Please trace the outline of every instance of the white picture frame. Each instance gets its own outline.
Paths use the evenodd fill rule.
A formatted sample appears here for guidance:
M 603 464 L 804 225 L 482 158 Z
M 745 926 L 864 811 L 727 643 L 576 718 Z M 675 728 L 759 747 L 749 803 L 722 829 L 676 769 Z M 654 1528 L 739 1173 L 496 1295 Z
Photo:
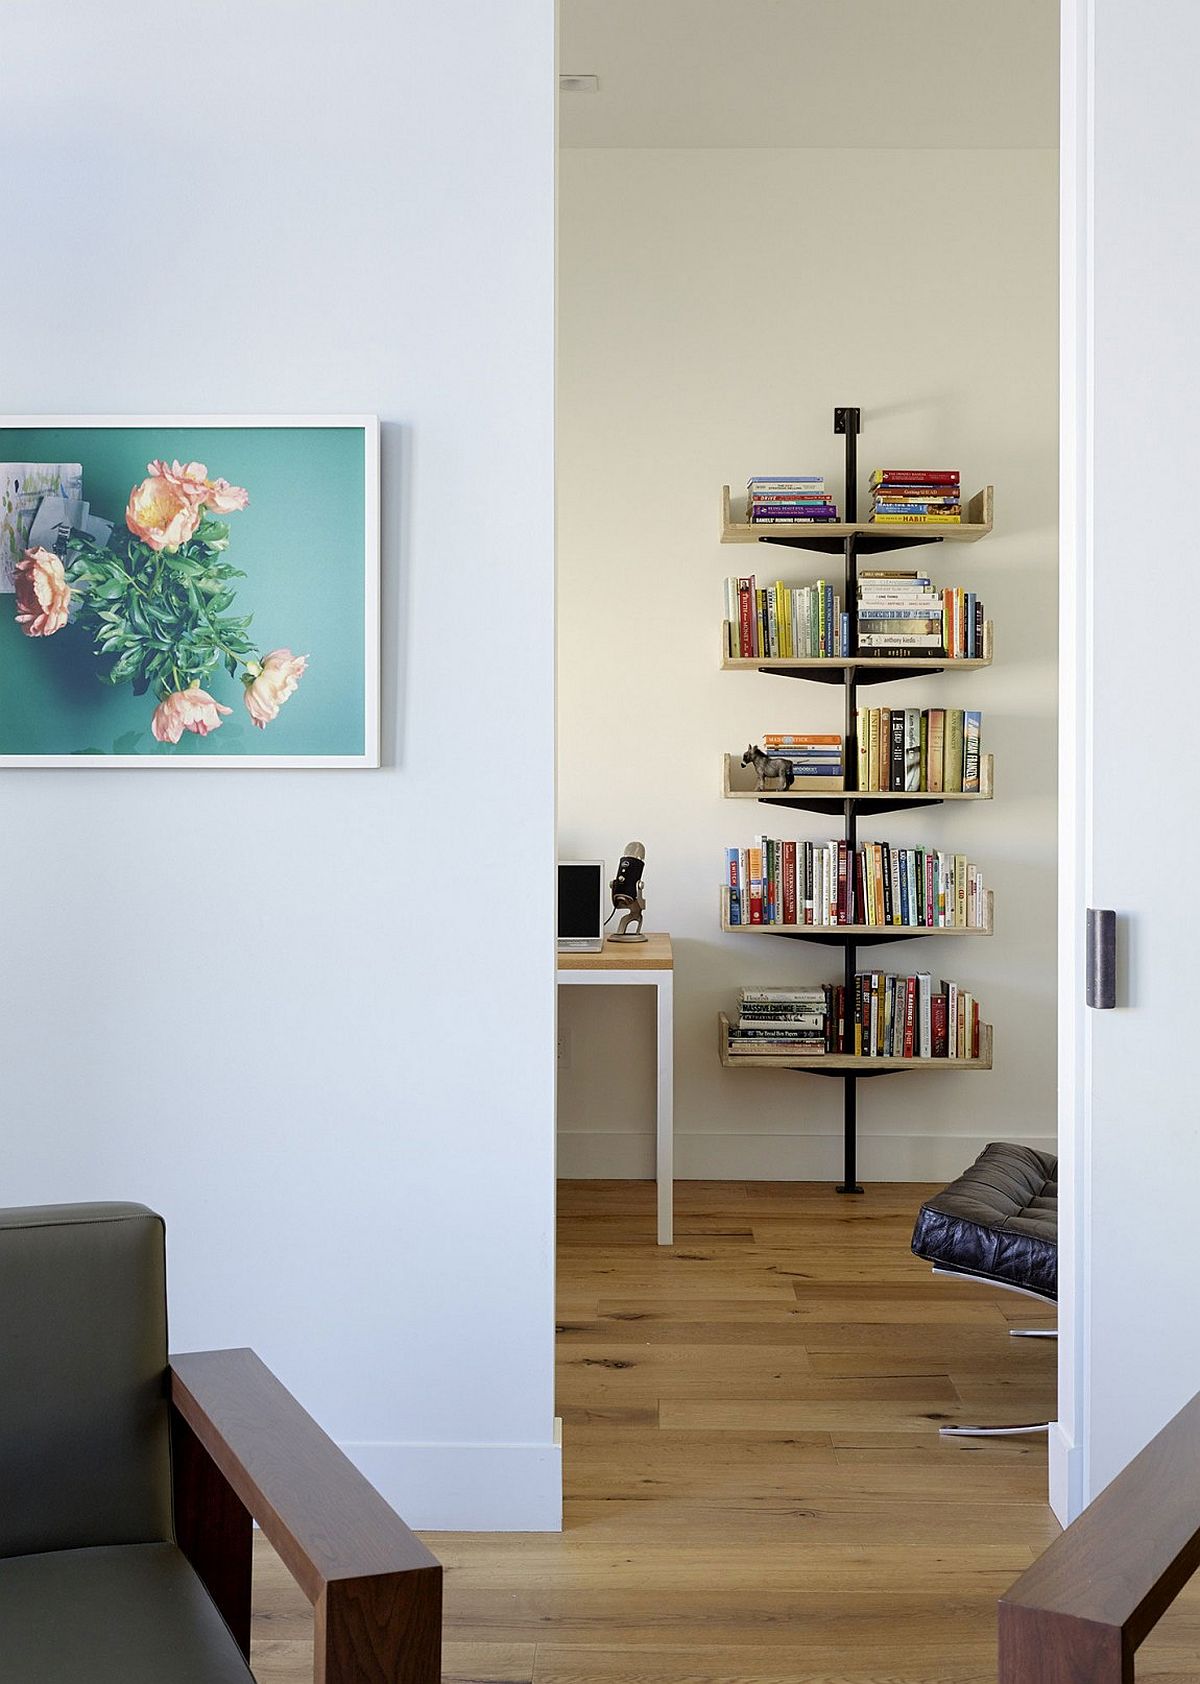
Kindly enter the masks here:
M 173 752 L 174 745 L 153 740 L 147 728 L 147 746 L 129 754 L 86 745 L 48 752 L 25 752 L 12 746 L 0 712 L 0 768 L 46 768 L 88 770 L 137 770 L 377 769 L 381 762 L 380 682 L 381 626 L 380 435 L 378 416 L 368 414 L 242 415 L 0 415 L 0 461 L 62 461 L 68 459 L 59 435 L 67 434 L 75 444 L 96 442 L 90 436 L 108 435 L 108 457 L 113 456 L 114 436 L 137 434 L 147 453 L 155 441 L 140 435 L 163 434 L 159 457 L 208 462 L 201 451 L 219 435 L 244 431 L 265 446 L 265 430 L 281 435 L 280 448 L 291 448 L 291 437 L 307 430 L 324 445 L 336 439 L 338 462 L 358 458 L 347 435 L 360 434 L 362 515 L 361 735 L 349 746 L 347 752 L 328 752 L 328 742 L 312 753 L 296 746 L 303 738 L 304 706 L 315 712 L 319 705 L 321 679 L 332 685 L 337 675 L 306 672 L 287 709 L 280 709 L 291 751 L 273 752 L 274 721 L 261 732 L 262 752 L 257 749 L 258 735 L 239 715 L 239 752 L 226 752 L 216 729 L 200 741 L 181 738 L 183 752 Z M 237 528 L 238 515 L 234 513 L 228 546 L 230 561 L 238 561 Z M 13 655 L 12 630 L 7 625 L 0 627 L 0 662 L 6 646 Z M 123 519 L 111 496 L 99 513 L 108 521 Z M 11 621 L 12 594 L 0 594 L 0 620 Z M 241 580 L 238 596 L 254 606 L 253 580 Z M 226 462 L 213 459 L 212 474 L 231 479 Z M 237 692 L 227 688 L 219 699 L 234 709 Z M 350 717 L 345 693 L 338 699 L 338 716 Z M 37 455 L 31 448 L 44 433 L 46 447 Z M 89 487 L 88 462 L 83 460 L 84 497 Z M 310 583 L 319 577 L 312 565 L 306 576 Z M 286 601 L 279 612 L 280 625 L 286 620 Z M 2 705 L 4 676 L 0 669 L 0 701 Z M 307 494 L 320 499 L 319 485 Z M 255 492 L 251 485 L 248 497 L 253 508 Z M 339 630 L 344 645 L 348 635 L 345 627 Z M 233 723 L 233 711 L 221 724 Z

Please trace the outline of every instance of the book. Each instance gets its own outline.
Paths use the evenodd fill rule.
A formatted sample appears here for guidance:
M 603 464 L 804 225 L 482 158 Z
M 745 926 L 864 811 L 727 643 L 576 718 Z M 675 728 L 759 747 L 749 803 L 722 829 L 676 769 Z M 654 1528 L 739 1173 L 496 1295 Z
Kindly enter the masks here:
M 964 712 L 960 709 L 948 709 L 945 713 L 943 748 L 943 764 L 942 787 L 944 792 L 962 792 L 964 737 Z
M 817 489 L 823 489 L 825 483 L 823 475 L 787 474 L 752 476 L 747 482 L 747 488 L 763 487 L 788 489 L 798 486 L 805 486 Z
M 892 514 L 929 517 L 938 516 L 962 516 L 962 507 L 960 503 L 944 502 L 940 504 L 909 499 L 884 501 L 877 499 L 873 503 L 873 510 L 876 517 Z
M 943 709 L 930 709 L 928 719 L 927 789 L 931 793 L 941 793 L 943 788 L 945 713 Z
M 980 746 L 982 715 L 979 711 L 967 710 L 964 714 L 964 732 L 962 788 L 965 793 L 976 793 L 980 791 Z
M 960 484 L 960 474 L 958 470 L 936 470 L 920 469 L 914 470 L 874 469 L 870 477 L 871 486 L 882 484 L 902 485 L 917 483 L 956 485 Z
M 899 708 L 891 711 L 889 784 L 888 788 L 892 790 L 902 790 L 905 786 L 905 712 Z
M 764 747 L 784 749 L 791 746 L 802 747 L 835 747 L 840 751 L 842 743 L 841 736 L 834 734 L 807 734 L 765 733 L 761 740 Z
M 961 514 L 905 514 L 882 512 L 877 508 L 873 512 L 871 517 L 872 523 L 893 524 L 915 523 L 928 524 L 961 524 Z
M 750 925 L 829 928 L 834 926 L 986 929 L 988 902 L 982 870 L 967 858 L 924 846 L 900 846 L 868 840 L 852 851 L 844 837 L 823 843 L 756 837 L 752 849 L 725 849 L 724 886 L 725 923 L 730 929 Z M 761 881 L 756 863 L 762 857 Z
M 920 787 L 920 710 L 910 708 L 903 711 L 903 780 L 900 786 L 904 791 L 917 792 Z

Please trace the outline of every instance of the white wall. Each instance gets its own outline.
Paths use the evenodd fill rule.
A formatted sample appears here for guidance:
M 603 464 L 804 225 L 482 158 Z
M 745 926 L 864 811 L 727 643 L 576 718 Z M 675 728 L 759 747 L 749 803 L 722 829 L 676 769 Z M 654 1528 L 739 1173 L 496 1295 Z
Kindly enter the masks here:
M 564 150 L 560 170 L 560 843 L 563 853 L 613 859 L 632 836 L 647 843 L 648 927 L 670 929 L 677 946 L 677 1166 L 681 1176 L 834 1177 L 840 1169 L 840 1085 L 785 1074 L 722 1071 L 717 1062 L 715 1017 L 743 982 L 834 976 L 834 951 L 720 933 L 717 908 L 724 849 L 760 831 L 816 838 L 837 834 L 823 819 L 720 799 L 721 755 L 770 730 L 841 730 L 840 691 L 787 679 L 719 672 L 721 583 L 727 573 L 813 578 L 821 557 L 718 543 L 720 487 L 766 469 L 824 470 L 840 486 L 841 441 L 831 435 L 834 403 L 862 405 L 861 464 L 959 465 L 969 488 L 996 485 L 996 532 L 981 544 L 922 551 L 940 583 L 977 586 L 995 623 L 996 664 L 990 671 L 871 689 L 871 704 L 980 706 L 997 772 L 994 804 L 926 810 L 862 826 L 863 837 L 949 842 L 978 861 L 995 890 L 997 934 L 989 941 L 914 942 L 885 950 L 889 964 L 933 968 L 974 988 L 995 1028 L 995 1072 L 989 1076 L 912 1075 L 860 1086 L 861 1170 L 869 1178 L 948 1179 L 989 1139 L 1053 1140 L 1055 1103 L 1056 154 L 1051 150 Z M 652 1172 L 653 1073 L 649 1006 L 632 993 L 570 990 L 559 1017 L 571 1040 L 571 1068 L 559 1074 L 561 1174 L 646 1176 Z
M 1052 1499 L 1064 1520 L 1095 1495 L 1200 1387 L 1196 1194 L 1200 1146 L 1194 1063 L 1196 1032 L 1194 954 L 1200 919 L 1183 873 L 1158 866 L 1157 850 L 1186 853 L 1200 816 L 1187 732 L 1195 707 L 1195 659 L 1190 643 L 1195 558 L 1177 515 L 1186 507 L 1200 359 L 1200 327 L 1193 301 L 1200 281 L 1200 240 L 1193 217 L 1180 214 L 1200 164 L 1189 71 L 1200 48 L 1200 15 L 1175 2 L 1133 16 L 1118 0 L 1078 0 L 1064 7 L 1064 466 L 1068 468 L 1063 579 L 1073 616 L 1064 626 L 1064 740 L 1076 764 L 1064 826 L 1063 1107 L 1064 1297 L 1059 1429 L 1051 1439 Z M 1083 918 L 1088 905 L 1118 911 L 1119 1008 L 1101 1013 L 1083 1008 Z
M 384 423 L 385 769 L 367 773 L 0 773 L 0 846 L 9 885 L 0 910 L 1 1203 L 133 1197 L 168 1217 L 174 1348 L 251 1343 L 414 1523 L 427 1527 L 557 1526 L 560 1476 L 552 1429 L 552 495 L 553 14 L 549 0 L 356 0 L 344 5 L 32 1 L 5 6 L 0 92 L 5 157 L 4 404 L 14 412 L 378 412 Z M 464 788 L 453 745 L 469 743 L 476 762 L 505 772 Z M 500 943 L 497 923 L 520 883 L 523 914 Z

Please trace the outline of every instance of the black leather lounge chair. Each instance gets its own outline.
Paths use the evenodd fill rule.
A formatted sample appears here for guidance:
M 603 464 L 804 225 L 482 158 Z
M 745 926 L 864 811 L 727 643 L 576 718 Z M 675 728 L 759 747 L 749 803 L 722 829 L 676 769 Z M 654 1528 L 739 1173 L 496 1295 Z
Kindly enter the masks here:
M 254 1684 L 249 1670 L 252 1520 L 256 1519 L 315 1608 L 315 1676 L 323 1684 L 439 1684 L 442 1568 L 320 1428 L 248 1349 L 167 1357 L 164 1226 L 160 1217 L 134 1203 L 0 1210 L 0 1679 L 31 1684 Z
M 1016 1144 L 995 1143 L 988 1145 L 966 1172 L 920 1208 L 912 1239 L 912 1252 L 933 1264 L 933 1274 L 964 1278 L 1016 1292 L 1049 1304 L 1057 1304 L 1057 1157 Z M 950 1425 L 939 1429 L 944 1436 L 1013 1436 L 1048 1431 L 1048 1422 L 999 1427 Z M 1013 1337 L 1056 1338 L 1055 1329 L 1010 1329 Z

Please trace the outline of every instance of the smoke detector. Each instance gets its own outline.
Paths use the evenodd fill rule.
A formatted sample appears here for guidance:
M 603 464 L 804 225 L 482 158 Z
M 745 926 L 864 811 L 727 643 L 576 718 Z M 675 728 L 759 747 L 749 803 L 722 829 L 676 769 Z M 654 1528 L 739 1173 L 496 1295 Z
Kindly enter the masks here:
M 597 74 L 559 74 L 559 88 L 561 93 L 597 93 L 599 88 L 599 79 Z

